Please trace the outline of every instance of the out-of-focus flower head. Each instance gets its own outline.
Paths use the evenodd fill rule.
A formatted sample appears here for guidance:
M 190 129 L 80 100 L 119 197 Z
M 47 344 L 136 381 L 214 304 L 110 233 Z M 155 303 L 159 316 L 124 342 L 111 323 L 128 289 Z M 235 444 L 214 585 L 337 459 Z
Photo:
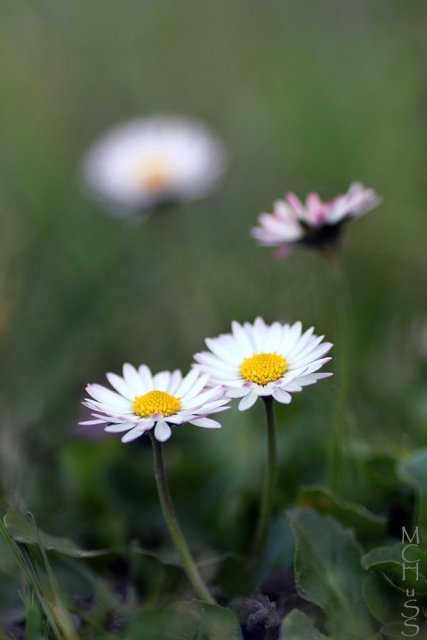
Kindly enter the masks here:
M 275 322 L 271 325 L 267 325 L 262 318 L 257 318 L 253 324 L 246 322 L 242 325 L 234 321 L 232 325 L 232 332 L 215 338 L 206 338 L 206 344 L 210 351 L 198 353 L 194 356 L 197 363 L 193 366 L 202 373 L 209 375 L 210 383 L 214 385 L 223 385 L 226 395 L 231 398 L 240 398 L 239 410 L 249 409 L 259 397 L 271 396 L 278 402 L 287 404 L 291 402 L 292 394 L 333 374 L 319 372 L 320 368 L 332 358 L 323 356 L 333 347 L 331 343 L 322 341 L 324 336 L 315 336 L 313 327 L 303 333 L 301 323 L 297 322 L 292 325 Z
M 83 165 L 83 177 L 92 194 L 105 203 L 112 212 L 121 215 L 134 212 L 148 211 L 165 202 L 190 200 L 202 196 L 210 190 L 223 172 L 226 164 L 226 154 L 223 144 L 200 122 L 182 117 L 157 115 L 152 117 L 137 119 L 117 126 L 100 138 L 87 153 Z
M 372 189 L 365 188 L 362 184 L 356 182 L 351 184 L 348 191 L 327 202 L 323 202 L 316 193 L 309 193 L 304 203 L 293 193 L 286 194 L 285 199 L 275 201 L 273 213 L 262 213 L 259 217 L 259 225 L 252 230 L 252 236 L 263 246 L 279 247 L 277 257 L 284 257 L 297 245 L 304 245 L 312 248 L 324 250 L 334 247 L 341 239 L 343 226 L 380 204 L 381 200 Z
M 115 391 L 98 384 L 87 384 L 86 391 L 91 396 L 82 403 L 92 411 L 93 420 L 81 421 L 80 425 L 105 425 L 105 432 L 126 432 L 121 442 L 129 442 L 152 430 L 156 439 L 162 442 L 169 439 L 172 432 L 171 427 L 187 423 L 206 428 L 220 428 L 221 424 L 207 416 L 227 409 L 229 400 L 225 397 L 222 389 L 207 387 L 208 377 L 193 369 L 184 378 L 178 369 L 172 372 L 164 371 L 153 375 L 147 365 L 142 365 L 137 369 L 128 363 L 123 365 L 123 377 L 112 373 L 107 373 L 107 379 Z

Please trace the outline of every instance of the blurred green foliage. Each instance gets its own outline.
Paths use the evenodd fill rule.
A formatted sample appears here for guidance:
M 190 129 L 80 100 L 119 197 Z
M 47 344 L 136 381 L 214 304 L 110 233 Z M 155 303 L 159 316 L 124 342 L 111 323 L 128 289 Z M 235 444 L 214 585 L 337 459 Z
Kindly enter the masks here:
M 87 381 L 102 382 L 105 370 L 118 371 L 124 361 L 148 363 L 153 369 L 187 368 L 205 338 L 228 330 L 231 319 L 301 320 L 334 341 L 334 299 L 328 269 L 318 256 L 303 251 L 277 263 L 269 250 L 258 248 L 248 234 L 258 215 L 286 190 L 332 197 L 357 179 L 378 190 L 385 203 L 350 228 L 344 258 L 351 296 L 348 417 L 351 450 L 344 498 L 384 517 L 395 502 L 409 513 L 413 504 L 413 487 L 397 474 L 397 464 L 415 449 L 427 446 L 426 360 L 420 345 L 426 321 L 427 88 L 425 68 L 427 4 L 419 0 L 337 0 L 195 1 L 75 0 L 1 1 L 0 54 L 2 93 L 0 113 L 0 505 L 33 511 L 40 526 L 50 534 L 70 538 L 84 549 L 115 548 L 118 557 L 62 561 L 55 567 L 77 611 L 88 611 L 93 639 L 122 626 L 110 613 L 116 606 L 137 619 L 140 601 L 153 611 L 180 596 L 192 596 L 181 570 L 157 558 L 173 557 L 157 503 L 148 441 L 122 446 L 118 438 L 75 426 L 84 413 L 79 404 Z M 95 138 L 115 123 L 153 112 L 190 114 L 205 120 L 225 141 L 230 151 L 230 170 L 216 191 L 207 199 L 157 212 L 148 219 L 114 219 L 86 196 L 79 173 L 82 155 Z M 264 435 L 261 407 L 241 415 L 234 409 L 224 416 L 222 431 L 210 433 L 191 427 L 176 431 L 166 451 L 172 489 L 182 523 L 199 558 L 247 553 L 262 480 Z M 280 485 L 278 505 L 292 507 L 301 485 L 325 483 L 335 382 L 326 381 L 296 397 L 290 407 L 280 408 Z M 19 599 L 13 559 L 4 552 L 0 565 L 7 579 L 0 584 L 0 624 L 11 624 L 25 609 L 36 639 L 43 624 L 29 595 Z M 271 565 L 292 562 L 292 544 L 270 554 Z M 130 553 L 132 541 L 160 556 Z M 296 614 L 289 625 L 311 625 Z

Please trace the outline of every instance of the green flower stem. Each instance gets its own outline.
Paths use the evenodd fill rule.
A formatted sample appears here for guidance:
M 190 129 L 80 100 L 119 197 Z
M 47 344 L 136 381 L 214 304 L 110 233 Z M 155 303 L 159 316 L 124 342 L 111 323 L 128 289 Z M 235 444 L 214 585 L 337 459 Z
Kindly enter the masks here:
M 200 599 L 210 604 L 216 604 L 198 570 L 190 551 L 178 521 L 170 492 L 164 465 L 163 452 L 162 444 L 150 433 L 153 448 L 153 452 L 155 475 L 159 497 L 163 514 L 170 534 L 188 577 L 196 593 Z
M 268 453 L 267 468 L 262 497 L 260 510 L 253 547 L 254 553 L 257 557 L 262 554 L 268 533 L 273 505 L 277 479 L 277 442 L 275 416 L 274 403 L 274 399 L 270 396 L 263 397 L 265 409 L 268 446 Z
M 330 487 L 338 494 L 342 494 L 344 479 L 345 462 L 347 454 L 348 441 L 346 407 L 348 391 L 349 319 L 349 293 L 341 258 L 337 250 L 333 249 L 326 255 L 330 270 L 332 295 L 335 303 L 335 340 L 337 352 L 334 359 L 335 365 L 335 383 L 336 389 L 330 457 Z

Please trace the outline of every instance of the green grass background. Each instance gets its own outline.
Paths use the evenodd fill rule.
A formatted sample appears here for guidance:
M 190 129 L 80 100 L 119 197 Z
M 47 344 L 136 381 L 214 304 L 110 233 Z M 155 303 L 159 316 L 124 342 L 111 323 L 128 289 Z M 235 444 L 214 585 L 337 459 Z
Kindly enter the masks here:
M 427 445 L 426 365 L 421 352 L 421 331 L 427 319 L 426 300 L 427 170 L 427 4 L 419 0 L 267 0 L 199 1 L 65 0 L 1 1 L 0 101 L 0 479 L 2 504 L 31 509 L 44 529 L 94 547 L 124 545 L 136 537 L 146 546 L 169 547 L 157 504 L 148 441 L 123 447 L 117 437 L 92 438 L 76 428 L 85 383 L 103 380 L 105 370 L 118 371 L 124 361 L 149 364 L 154 370 L 190 367 L 193 352 L 202 349 L 203 339 L 228 330 L 231 319 L 250 320 L 260 314 L 268 321 L 302 321 L 334 341 L 334 303 L 327 266 L 314 254 L 299 252 L 277 263 L 269 250 L 258 248 L 248 234 L 258 215 L 287 189 L 302 195 L 312 190 L 327 198 L 343 192 L 354 178 L 374 187 L 384 199 L 382 206 L 350 227 L 344 257 L 351 295 L 350 393 L 348 411 L 352 448 L 363 462 L 380 454 L 405 455 L 406 450 Z M 79 172 L 82 155 L 96 137 L 118 122 L 154 112 L 187 114 L 201 118 L 224 139 L 230 154 L 229 170 L 218 188 L 206 199 L 156 213 L 149 219 L 113 219 L 85 195 Z M 172 487 L 184 526 L 191 532 L 196 549 L 237 550 L 245 548 L 262 480 L 264 434 L 260 407 L 242 415 L 235 408 L 224 417 L 224 429 L 212 433 L 190 427 L 177 430 L 166 448 Z M 325 481 L 335 382 L 326 380 L 296 397 L 291 407 L 280 409 L 280 489 L 283 506 L 291 504 L 299 484 Z M 351 498 L 377 511 L 384 507 L 378 495 L 368 489 L 364 470 L 355 473 Z

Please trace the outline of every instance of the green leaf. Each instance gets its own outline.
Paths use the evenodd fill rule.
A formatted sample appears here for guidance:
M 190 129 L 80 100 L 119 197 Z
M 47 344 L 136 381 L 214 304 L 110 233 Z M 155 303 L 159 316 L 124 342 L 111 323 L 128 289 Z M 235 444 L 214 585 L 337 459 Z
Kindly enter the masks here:
M 230 609 L 216 605 L 212 605 L 193 601 L 194 602 L 180 603 L 172 607 L 173 611 L 184 620 L 193 622 L 198 628 L 198 634 L 195 638 L 210 640 L 242 640 L 239 621 L 236 613 Z
M 345 638 L 350 628 L 353 634 L 367 639 L 374 634 L 373 622 L 363 598 L 362 585 L 365 575 L 360 562 L 361 552 L 352 532 L 343 528 L 337 521 L 328 516 L 322 516 L 310 510 L 295 510 L 288 515 L 296 540 L 295 570 L 297 589 L 301 597 L 321 607 L 327 616 L 332 634 L 337 638 Z
M 375 485 L 375 492 L 377 496 L 385 497 L 390 495 L 390 492 L 394 493 L 397 482 L 398 484 L 396 457 L 386 453 L 382 454 L 374 453 L 373 455 L 368 457 L 364 468 L 367 479 L 371 485 Z
M 160 614 L 148 613 L 143 615 L 139 621 L 133 625 L 126 636 L 126 640 L 139 640 L 146 637 L 152 640 L 242 640 L 239 622 L 236 615 L 232 610 L 215 605 L 211 605 L 196 601 L 190 601 L 176 604 L 163 610 Z
M 411 458 L 400 464 L 399 469 L 399 474 L 402 479 L 410 484 L 415 488 L 417 495 L 417 514 L 416 523 L 419 528 L 420 541 L 427 544 L 427 450 L 422 450 L 415 453 Z
M 281 640 L 327 640 L 327 636 L 324 635 L 317 631 L 309 617 L 301 611 L 295 608 L 285 619 L 282 624 L 281 635 Z
M 111 551 L 107 549 L 93 550 L 84 550 L 75 545 L 71 540 L 50 535 L 37 528 L 32 518 L 17 511 L 10 511 L 3 517 L 3 522 L 10 534 L 16 541 L 30 545 L 37 545 L 48 551 L 54 551 L 69 556 L 78 558 L 89 557 L 94 557 L 110 553 Z
M 344 526 L 353 527 L 359 535 L 384 535 L 386 531 L 386 518 L 374 514 L 361 505 L 346 501 L 334 495 L 328 488 L 314 485 L 301 488 L 298 495 L 297 504 L 297 508 L 311 508 L 321 513 L 326 513 L 334 517 L 341 522 Z
M 395 622 L 384 625 L 381 629 L 381 638 L 386 638 L 389 640 L 394 640 L 413 637 L 417 640 L 427 640 L 427 633 L 425 629 L 425 621 L 420 619 L 415 621 L 408 621 L 406 628 L 402 622 Z M 418 626 L 418 632 L 416 625 Z
M 398 621 L 402 604 L 402 592 L 390 583 L 386 577 L 379 572 L 373 571 L 366 576 L 363 585 L 363 593 L 365 601 L 372 615 L 382 624 L 386 624 Z
M 406 607 L 405 602 L 409 608 L 414 604 L 409 597 L 396 588 L 386 577 L 379 572 L 371 571 L 365 580 L 363 589 L 365 598 L 372 615 L 384 625 L 381 628 L 381 638 L 393 638 L 415 637 L 419 640 L 427 640 L 427 631 L 425 628 L 425 620 L 422 613 L 423 603 L 423 598 L 419 597 L 415 597 L 415 606 L 419 606 L 418 616 L 414 623 L 419 625 L 420 631 L 415 636 L 414 632 L 417 628 L 409 626 L 405 627 L 404 620 L 402 614 L 408 617 L 417 611 Z M 408 620 L 408 625 L 413 624 L 414 621 Z
M 406 550 L 406 556 L 407 560 L 419 560 L 418 575 L 415 570 L 410 570 L 409 566 L 415 566 L 415 563 L 404 562 L 402 555 L 405 545 L 401 544 L 396 544 L 374 548 L 362 557 L 362 566 L 366 569 L 376 569 L 382 572 L 397 586 L 402 590 L 409 588 L 414 589 L 419 593 L 427 593 L 427 581 L 425 577 L 427 574 L 427 551 L 425 547 L 413 547 Z M 407 568 L 403 577 L 403 565 L 406 564 Z

